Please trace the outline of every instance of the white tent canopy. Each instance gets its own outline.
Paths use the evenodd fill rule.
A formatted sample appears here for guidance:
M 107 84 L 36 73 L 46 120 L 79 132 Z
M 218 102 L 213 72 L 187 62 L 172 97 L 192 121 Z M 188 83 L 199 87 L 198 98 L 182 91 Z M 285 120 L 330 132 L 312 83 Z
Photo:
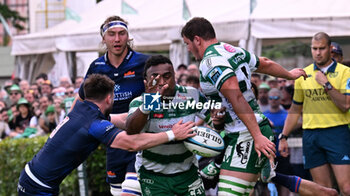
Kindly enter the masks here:
M 142 51 L 169 50 L 169 46 L 173 40 L 180 39 L 180 29 L 186 22 L 183 16 L 183 0 L 173 0 L 169 1 L 157 0 L 123 0 L 136 10 L 138 14 L 121 14 L 121 0 L 104 0 L 98 4 L 92 9 L 82 15 L 80 22 L 69 20 L 43 32 L 14 37 L 13 44 L 12 55 L 21 55 L 36 54 L 60 51 L 97 51 L 101 49 L 100 46 L 101 38 L 99 34 L 99 27 L 108 16 L 114 15 L 118 15 L 126 19 L 129 23 L 130 34 L 134 39 L 134 45 L 137 49 Z M 249 4 L 249 0 L 245 0 L 233 3 L 229 0 L 221 0 L 215 3 L 210 0 L 185 0 L 192 17 L 197 16 L 202 16 L 212 21 L 216 29 L 218 29 L 218 37 L 228 41 L 237 41 L 243 38 L 247 38 L 248 32 Z
M 259 54 L 259 48 L 265 40 L 273 39 L 276 40 L 285 40 L 291 38 L 309 38 L 318 32 L 325 32 L 332 37 L 337 37 L 341 36 L 346 37 L 350 36 L 350 8 L 347 0 L 297 0 L 258 0 L 257 5 L 250 17 L 251 27 L 250 31 L 251 39 L 256 41 L 255 48 L 249 48 Z

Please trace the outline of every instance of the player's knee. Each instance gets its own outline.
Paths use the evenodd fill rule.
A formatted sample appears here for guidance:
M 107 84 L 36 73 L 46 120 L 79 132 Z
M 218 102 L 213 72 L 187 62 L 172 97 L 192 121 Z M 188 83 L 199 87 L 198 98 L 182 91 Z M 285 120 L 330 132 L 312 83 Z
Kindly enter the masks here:
M 126 193 L 129 195 L 141 195 L 141 189 L 140 184 L 138 180 L 137 175 L 136 173 L 127 173 L 126 176 L 125 180 L 122 184 L 122 192 L 123 194 Z
M 347 183 L 340 187 L 340 192 L 341 190 L 342 195 L 346 196 L 350 196 L 350 182 Z
M 113 196 L 120 196 L 122 191 L 122 184 L 120 183 L 116 184 L 110 184 L 110 191 Z

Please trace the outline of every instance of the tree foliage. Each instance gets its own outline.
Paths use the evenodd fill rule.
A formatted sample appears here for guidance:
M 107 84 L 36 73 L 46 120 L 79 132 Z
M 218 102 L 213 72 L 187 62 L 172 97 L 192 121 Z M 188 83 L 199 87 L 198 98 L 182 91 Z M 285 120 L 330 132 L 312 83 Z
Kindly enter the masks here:
M 24 30 L 25 27 L 20 23 L 26 21 L 26 18 L 21 16 L 20 15 L 17 11 L 14 11 L 9 8 L 8 5 L 1 3 L 0 4 L 0 12 L 7 22 L 9 20 L 13 27 L 19 30 Z
M 291 57 L 300 56 L 311 57 L 310 47 L 311 46 L 307 44 L 302 42 L 293 40 L 294 41 L 289 41 L 284 43 L 273 45 L 268 46 L 264 46 L 262 49 L 262 56 L 265 56 L 272 59 L 275 59 L 287 57 Z

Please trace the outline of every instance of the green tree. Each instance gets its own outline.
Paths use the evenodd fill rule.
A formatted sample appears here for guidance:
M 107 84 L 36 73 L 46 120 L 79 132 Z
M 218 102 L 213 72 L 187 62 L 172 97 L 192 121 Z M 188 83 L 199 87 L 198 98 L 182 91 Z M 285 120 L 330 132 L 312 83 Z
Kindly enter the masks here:
M 26 18 L 21 16 L 20 15 L 17 11 L 14 11 L 9 8 L 8 5 L 1 3 L 0 4 L 0 12 L 1 14 L 7 22 L 9 22 L 12 26 L 18 30 L 23 30 L 26 28 L 20 23 L 26 21 Z M 3 36 L 3 41 L 4 45 L 7 45 L 9 41 L 9 36 L 5 34 L 5 36 Z

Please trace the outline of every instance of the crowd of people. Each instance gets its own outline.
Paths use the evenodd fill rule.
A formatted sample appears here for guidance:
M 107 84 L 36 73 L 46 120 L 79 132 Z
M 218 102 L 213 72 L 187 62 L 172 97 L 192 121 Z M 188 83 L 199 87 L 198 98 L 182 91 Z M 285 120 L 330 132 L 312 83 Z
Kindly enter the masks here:
M 270 185 L 276 185 L 279 195 L 287 195 L 291 192 L 307 195 L 338 195 L 333 188 L 335 183 L 342 195 L 350 195 L 350 155 L 349 142 L 350 69 L 338 62 L 342 60 L 335 55 L 343 55 L 340 46 L 331 42 L 327 33 L 318 33 L 312 38 L 311 51 L 315 62 L 305 69 L 298 68 L 288 71 L 276 62 L 264 57 L 259 57 L 243 49 L 218 41 L 211 23 L 203 18 L 193 18 L 182 28 L 181 35 L 188 49 L 201 64 L 179 65 L 175 68 L 168 58 L 160 55 L 148 56 L 131 49 L 127 21 L 117 16 L 111 16 L 100 26 L 100 33 L 107 50 L 105 54 L 92 62 L 85 76 L 77 78 L 72 86 L 68 78 L 62 77 L 58 87 L 54 87 L 44 74 L 37 77 L 35 83 L 30 85 L 25 81 L 12 81 L 8 84 L 2 101 L 1 120 L 4 129 L 0 131 L 2 137 L 19 138 L 50 134 L 48 141 L 43 148 L 25 167 L 21 174 L 18 189 L 20 195 L 44 193 L 58 195 L 60 182 L 76 167 L 101 143 L 107 146 L 106 178 L 112 195 L 248 195 L 260 187 L 256 184 L 259 178 Z M 193 136 L 191 129 L 195 125 L 205 125 L 222 132 L 225 142 L 225 151 L 199 172 L 197 157 L 186 149 L 180 140 Z M 198 102 L 213 100 L 222 103 L 222 108 L 215 110 L 184 110 L 170 109 L 158 111 L 146 110 L 143 93 L 159 93 L 163 104 L 186 101 L 190 98 Z M 288 148 L 288 137 L 303 137 L 303 145 Z M 207 190 L 206 180 L 216 179 L 213 190 Z M 53 147 L 70 137 L 74 138 L 59 149 Z M 62 167 L 52 160 L 66 160 Z M 329 115 L 327 120 L 320 121 L 324 115 Z M 324 148 L 325 140 L 332 140 Z M 326 112 L 315 108 L 328 108 Z M 270 193 L 274 191 L 273 186 L 269 186 Z M 37 165 L 48 165 L 44 169 Z M 332 181 L 332 172 L 336 181 Z M 342 142 L 334 145 L 341 138 Z M 51 156 L 50 160 L 42 157 Z
M 0 137 L 2 139 L 7 138 L 25 138 L 45 135 L 52 132 L 56 125 L 61 122 L 68 113 L 80 86 L 83 81 L 83 77 L 77 77 L 73 83 L 71 81 L 68 77 L 61 77 L 58 86 L 54 86 L 45 73 L 43 73 L 38 75 L 34 82 L 30 84 L 27 80 L 21 80 L 20 78 L 16 78 L 6 81 L 4 88 L 1 93 L 0 109 L 1 113 L 0 118 L 1 122 Z

